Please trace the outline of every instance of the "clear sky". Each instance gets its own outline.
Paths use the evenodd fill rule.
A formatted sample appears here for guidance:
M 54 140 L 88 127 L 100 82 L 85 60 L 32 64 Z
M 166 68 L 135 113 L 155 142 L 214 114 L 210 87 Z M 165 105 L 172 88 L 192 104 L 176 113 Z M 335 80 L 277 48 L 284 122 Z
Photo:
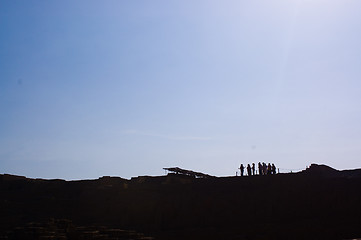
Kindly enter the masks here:
M 127 0 L 101 1 L 79 0 L 46 1 L 42 0 L 0 0 L 0 172 L 42 178 L 82 179 L 110 175 L 127 178 L 140 175 L 164 175 L 163 167 L 180 167 L 219 176 L 233 175 L 241 163 L 273 162 L 281 169 L 303 169 L 312 163 L 322 163 L 338 169 L 361 168 L 361 0 L 226 0 L 218 1 L 206 0 L 144 1 Z

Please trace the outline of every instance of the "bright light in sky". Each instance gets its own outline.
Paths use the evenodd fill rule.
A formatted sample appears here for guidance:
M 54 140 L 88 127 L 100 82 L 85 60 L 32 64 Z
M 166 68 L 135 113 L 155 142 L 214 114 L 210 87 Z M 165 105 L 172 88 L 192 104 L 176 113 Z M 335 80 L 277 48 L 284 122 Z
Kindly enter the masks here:
M 62 1 L 53 2 L 29 0 L 25 2 L 2 0 L 0 11 L 0 172 L 36 177 L 73 179 L 94 178 L 105 175 L 116 175 L 127 178 L 140 175 L 162 175 L 164 167 L 176 166 L 219 176 L 233 175 L 241 163 L 273 162 L 281 169 L 302 169 L 313 162 L 326 164 L 339 169 L 360 168 L 361 144 L 361 0 L 335 1 L 267 0 L 251 1 Z

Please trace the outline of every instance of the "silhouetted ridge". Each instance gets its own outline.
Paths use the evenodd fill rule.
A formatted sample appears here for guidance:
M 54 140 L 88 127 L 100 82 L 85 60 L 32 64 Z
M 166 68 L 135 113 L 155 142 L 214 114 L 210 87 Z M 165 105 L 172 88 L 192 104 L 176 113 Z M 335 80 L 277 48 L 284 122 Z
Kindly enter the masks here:
M 43 222 L 47 219 L 67 219 L 73 222 L 75 226 L 95 226 L 90 232 L 105 229 L 115 229 L 134 230 L 161 240 L 205 239 L 209 240 L 230 239 L 262 239 L 355 239 L 361 237 L 361 169 L 343 171 L 339 171 L 324 165 L 313 164 L 304 171 L 296 174 L 282 174 L 242 177 L 199 178 L 183 174 L 172 174 L 157 177 L 141 176 L 129 180 L 116 177 L 104 177 L 94 180 L 71 181 L 32 179 L 9 175 L 0 175 L 0 234 L 19 226 L 24 226 L 31 222 Z
M 304 171 L 302 171 L 308 174 L 311 174 L 315 176 L 324 176 L 329 177 L 338 176 L 336 175 L 340 172 L 339 171 L 326 165 L 311 164 L 309 168 L 308 168 Z
M 303 173 L 314 176 L 323 177 L 333 177 L 352 178 L 361 178 L 361 169 L 347 170 L 340 171 L 330 167 L 326 165 L 311 164 L 310 167 L 303 171 L 301 172 Z

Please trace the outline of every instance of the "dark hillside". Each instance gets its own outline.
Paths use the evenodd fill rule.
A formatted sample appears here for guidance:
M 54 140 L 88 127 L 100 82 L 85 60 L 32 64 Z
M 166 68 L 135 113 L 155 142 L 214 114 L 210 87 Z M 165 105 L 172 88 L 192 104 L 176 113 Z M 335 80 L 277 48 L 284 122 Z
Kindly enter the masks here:
M 136 230 L 160 239 L 348 239 L 361 237 L 361 175 L 359 170 L 347 171 L 338 171 L 326 166 L 312 165 L 308 170 L 299 173 L 264 176 L 213 178 L 200 179 L 179 175 L 172 175 L 157 177 L 140 177 L 129 180 L 113 177 L 104 177 L 96 180 L 73 181 L 30 179 L 7 175 L 0 175 L 0 186 L 1 196 L 0 217 L 2 232 L 17 226 L 32 222 L 44 222 L 51 218 L 58 219 L 68 219 L 79 225 L 93 225 Z

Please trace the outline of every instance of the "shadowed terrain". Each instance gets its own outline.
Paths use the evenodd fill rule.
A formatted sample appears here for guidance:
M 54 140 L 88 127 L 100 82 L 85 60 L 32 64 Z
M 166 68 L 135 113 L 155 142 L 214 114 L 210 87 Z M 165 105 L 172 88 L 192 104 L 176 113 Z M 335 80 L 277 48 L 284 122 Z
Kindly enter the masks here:
M 263 176 L 208 178 L 197 178 L 173 174 L 157 177 L 139 177 L 128 180 L 117 177 L 105 177 L 95 180 L 70 181 L 33 179 L 10 175 L 0 175 L 0 206 L 1 236 L 5 236 L 16 227 L 25 226 L 32 222 L 40 223 L 49 222 L 49 219 L 65 219 L 78 226 L 100 226 L 107 229 L 120 229 L 133 230 L 158 239 L 349 239 L 361 237 L 361 169 L 343 171 L 339 171 L 326 166 L 313 164 L 310 168 L 298 173 Z M 125 239 L 115 237 L 111 239 Z

